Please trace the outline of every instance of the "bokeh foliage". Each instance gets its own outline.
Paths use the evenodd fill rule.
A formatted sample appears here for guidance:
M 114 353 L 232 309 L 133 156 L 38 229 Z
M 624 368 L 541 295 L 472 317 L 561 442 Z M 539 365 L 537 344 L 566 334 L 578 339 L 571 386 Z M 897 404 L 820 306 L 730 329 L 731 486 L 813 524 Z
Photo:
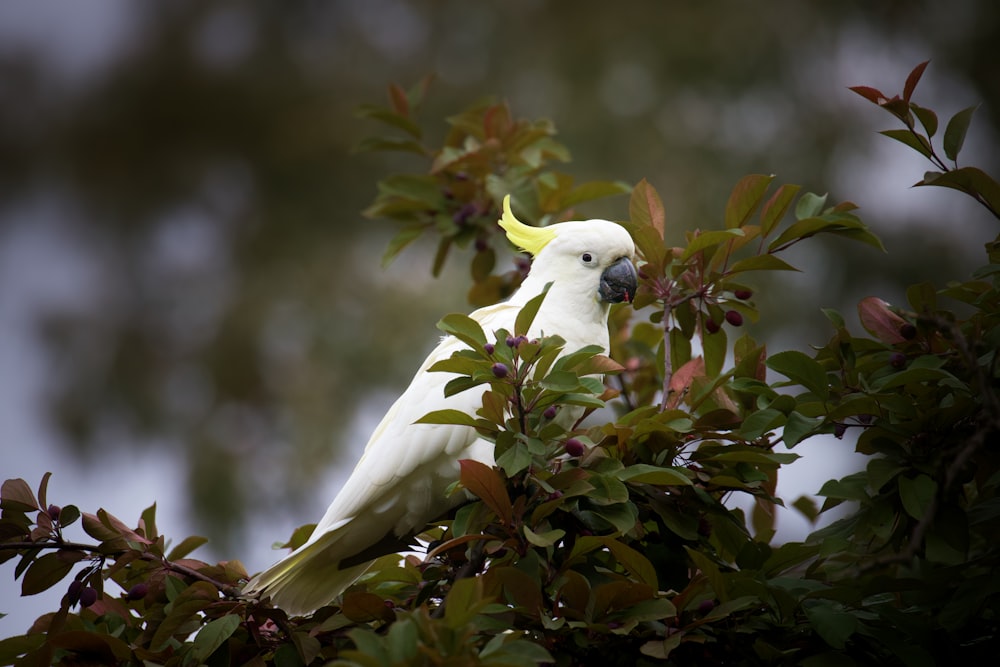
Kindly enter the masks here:
M 465 315 L 447 315 L 438 327 L 469 345 L 433 370 L 456 373 L 447 391 L 489 385 L 476 415 L 443 410 L 424 417 L 427 422 L 469 425 L 496 444 L 497 467 L 463 460 L 458 485 L 476 498 L 424 532 L 418 554 L 384 557 L 337 602 L 305 618 L 290 618 L 264 600 L 242 598 L 237 587 L 247 576 L 238 560 L 210 564 L 187 557 L 203 540 L 190 537 L 171 548 L 155 526 L 155 506 L 143 512 L 135 530 L 109 514 L 50 504 L 47 475 L 36 492 L 20 478 L 3 483 L 2 551 L 28 595 L 58 584 L 76 570 L 60 609 L 39 619 L 27 634 L 0 641 L 4 664 L 146 661 L 157 664 L 517 665 L 556 664 L 936 665 L 955 661 L 985 663 L 993 659 L 1000 629 L 998 510 L 1000 419 L 1000 237 L 986 243 L 986 264 L 960 283 L 910 285 L 907 306 L 894 306 L 871 296 L 857 305 L 862 334 L 834 309 L 825 311 L 834 332 L 809 354 L 794 349 L 773 353 L 748 334 L 729 339 L 756 315 L 752 274 L 793 269 L 779 254 L 815 236 L 835 236 L 882 247 L 848 203 L 834 204 L 767 176 L 749 175 L 734 186 L 718 222 L 673 247 L 663 237 L 665 211 L 658 192 L 644 181 L 631 191 L 629 227 L 640 251 L 642 288 L 633 303 L 615 307 L 613 361 L 596 349 L 564 350 L 562 339 L 524 337 L 542 295 L 523 308 L 512 331 L 486 332 Z M 841 438 L 857 432 L 856 448 L 868 461 L 864 470 L 823 485 L 824 506 L 776 496 L 777 476 L 798 454 L 779 450 L 823 432 Z M 998 183 L 984 172 L 956 164 L 969 114 L 960 111 L 947 125 L 943 160 L 921 183 L 960 189 L 995 211 Z M 930 111 L 911 101 L 923 64 L 912 72 L 901 96 L 861 93 L 917 132 L 910 113 L 921 120 L 925 140 L 889 133 L 932 160 L 935 152 Z M 774 542 L 774 508 L 787 503 L 811 517 L 848 502 L 848 515 L 799 542 Z M 569 426 L 556 418 L 565 406 L 612 410 Z M 79 522 L 93 543 L 70 542 L 64 530 Z M 754 499 L 749 514 L 726 501 L 735 494 Z M 304 541 L 309 529 L 297 531 L 288 546 Z

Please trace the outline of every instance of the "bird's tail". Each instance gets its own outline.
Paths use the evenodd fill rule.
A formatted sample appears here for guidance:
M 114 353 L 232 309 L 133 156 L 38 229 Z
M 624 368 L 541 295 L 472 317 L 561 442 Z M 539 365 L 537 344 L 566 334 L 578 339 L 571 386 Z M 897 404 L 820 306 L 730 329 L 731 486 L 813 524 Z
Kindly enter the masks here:
M 364 563 L 341 569 L 339 561 L 333 561 L 326 552 L 329 545 L 322 539 L 306 544 L 269 568 L 256 575 L 244 588 L 244 594 L 250 596 L 269 596 L 274 606 L 284 610 L 290 616 L 305 615 L 331 602 L 367 570 L 371 563 Z

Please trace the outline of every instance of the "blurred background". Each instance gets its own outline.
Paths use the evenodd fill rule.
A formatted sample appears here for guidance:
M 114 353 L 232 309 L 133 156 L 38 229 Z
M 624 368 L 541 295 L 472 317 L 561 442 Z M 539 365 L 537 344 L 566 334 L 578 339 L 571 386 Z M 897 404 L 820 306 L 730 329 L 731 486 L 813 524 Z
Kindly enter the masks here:
M 575 159 L 564 169 L 579 179 L 649 180 L 662 194 L 673 233 L 717 224 L 730 189 L 742 175 L 758 171 L 861 206 L 860 215 L 886 243 L 889 255 L 834 240 L 808 244 L 789 259 L 806 271 L 756 295 L 763 316 L 752 332 L 773 351 L 823 342 L 829 333 L 820 307 L 838 307 L 857 327 L 853 304 L 870 293 L 901 303 L 907 283 L 959 279 L 984 261 L 981 244 L 997 234 L 994 220 L 957 192 L 910 188 L 928 166 L 912 151 L 874 132 L 894 126 L 890 117 L 846 89 L 863 83 L 896 94 L 914 65 L 932 59 L 914 99 L 942 117 L 980 102 L 962 159 L 997 174 L 1000 104 L 1000 5 L 993 0 L 920 1 L 626 2 L 352 0 L 292 2 L 7 0 L 0 4 L 0 473 L 34 484 L 51 469 L 50 502 L 110 511 L 132 525 L 143 508 L 157 502 L 161 531 L 176 540 L 199 533 L 212 541 L 195 555 L 207 560 L 238 558 L 253 572 L 277 558 L 269 546 L 322 514 L 376 423 L 438 337 L 433 324 L 446 312 L 467 311 L 468 256 L 454 256 L 440 279 L 429 277 L 431 244 L 411 247 L 387 270 L 378 264 L 393 227 L 360 215 L 389 171 L 420 168 L 416 162 L 351 151 L 361 138 L 379 129 L 354 114 L 360 103 L 383 103 L 388 82 L 409 86 L 430 73 L 436 77 L 420 117 L 435 136 L 444 136 L 444 118 L 488 93 L 508 100 L 516 117 L 552 118 Z M 0 579 L 0 637 L 24 630 L 37 614 L 56 608 L 61 589 L 41 600 L 19 600 L 9 563 Z M 850 444 L 832 441 L 801 445 L 800 454 L 826 451 L 824 464 L 793 479 L 789 497 L 812 492 L 850 462 Z M 627 217 L 627 198 L 619 197 L 580 211 L 588 216 Z

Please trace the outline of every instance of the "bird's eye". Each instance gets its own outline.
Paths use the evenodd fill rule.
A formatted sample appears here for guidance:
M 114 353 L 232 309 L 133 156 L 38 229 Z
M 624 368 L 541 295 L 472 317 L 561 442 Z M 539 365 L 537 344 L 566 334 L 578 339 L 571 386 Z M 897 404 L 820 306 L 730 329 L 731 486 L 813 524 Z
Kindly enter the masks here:
M 581 257 L 582 262 L 586 264 L 590 264 L 593 260 L 591 253 L 583 253 Z

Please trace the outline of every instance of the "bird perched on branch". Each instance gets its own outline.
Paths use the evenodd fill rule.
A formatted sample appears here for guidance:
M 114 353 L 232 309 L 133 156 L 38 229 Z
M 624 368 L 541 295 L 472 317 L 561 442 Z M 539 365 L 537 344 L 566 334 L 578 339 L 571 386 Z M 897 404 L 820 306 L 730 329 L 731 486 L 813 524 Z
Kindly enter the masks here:
M 245 594 L 270 596 L 272 603 L 292 615 L 303 615 L 329 603 L 362 575 L 376 557 L 401 549 L 401 538 L 412 535 L 465 499 L 462 494 L 446 495 L 446 489 L 459 478 L 459 459 L 473 459 L 492 466 L 494 462 L 494 443 L 481 439 L 470 426 L 414 423 L 432 411 L 451 409 L 474 415 L 482 405 L 483 385 L 446 397 L 444 387 L 454 374 L 427 370 L 436 362 L 448 358 L 465 344 L 447 335 L 421 365 L 407 389 L 389 410 L 372 435 L 359 462 L 306 543 L 252 579 L 244 589 Z M 633 241 L 622 226 L 606 220 L 571 221 L 543 227 L 526 226 L 513 216 L 507 196 L 499 223 L 512 243 L 534 256 L 531 270 L 519 289 L 506 301 L 469 314 L 488 333 L 501 329 L 513 331 L 516 315 L 527 302 L 550 286 L 529 330 L 529 336 L 557 335 L 566 340 L 565 351 L 571 352 L 589 345 L 610 346 L 607 322 L 610 304 L 632 300 L 637 286 Z

